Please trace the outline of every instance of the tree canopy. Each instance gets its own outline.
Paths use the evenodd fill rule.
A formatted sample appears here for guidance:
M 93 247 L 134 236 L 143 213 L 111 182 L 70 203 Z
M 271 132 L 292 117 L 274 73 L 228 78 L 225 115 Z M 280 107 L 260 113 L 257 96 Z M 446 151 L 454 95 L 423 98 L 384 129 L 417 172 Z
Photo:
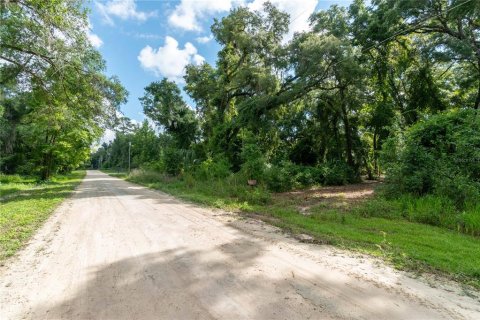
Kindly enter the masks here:
M 355 0 L 348 8 L 335 5 L 310 16 L 311 29 L 294 35 L 292 39 L 286 39 L 290 17 L 267 2 L 259 12 L 243 7 L 235 8 L 225 17 L 215 20 L 211 27 L 213 36 L 220 46 L 215 64 L 187 65 L 184 90 L 196 104 L 188 107 L 181 97 L 179 86 L 165 79 L 145 87 L 145 95 L 141 100 L 146 115 L 162 128 L 159 136 L 171 153 L 178 149 L 177 160 L 194 152 L 193 167 L 182 170 L 195 170 L 195 164 L 215 159 L 235 172 L 241 172 L 255 163 L 264 169 L 289 166 L 325 168 L 324 172 L 337 172 L 339 176 L 329 181 L 357 181 L 362 174 L 372 178 L 385 172 L 380 157 L 387 141 L 401 137 L 411 127 L 439 113 L 467 109 L 479 109 L 480 94 L 479 2 L 466 0 L 402 1 L 390 0 L 376 0 L 369 2 Z M 159 152 L 158 162 L 162 162 L 166 153 Z
M 51 174 L 59 170 L 71 170 L 88 159 L 91 144 L 102 135 L 104 128 L 114 124 L 117 109 L 126 99 L 127 93 L 117 78 L 104 76 L 105 62 L 89 42 L 86 33 L 89 27 L 86 12 L 81 1 L 71 1 L 61 0 L 53 1 L 19 0 L 0 3 L 0 102 L 2 113 L 0 135 L 0 166 L 3 172 L 37 173 L 44 179 L 48 179 Z

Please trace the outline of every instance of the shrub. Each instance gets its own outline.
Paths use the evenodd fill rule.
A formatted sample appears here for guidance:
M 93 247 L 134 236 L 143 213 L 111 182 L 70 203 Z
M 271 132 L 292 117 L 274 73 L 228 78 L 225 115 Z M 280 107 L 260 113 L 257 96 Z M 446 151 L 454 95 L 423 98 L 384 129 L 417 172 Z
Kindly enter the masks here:
M 318 167 L 304 166 L 295 166 L 295 183 L 297 187 L 308 187 L 313 185 L 324 184 L 325 178 L 322 168 Z
M 167 173 L 172 175 L 176 175 L 180 174 L 181 171 L 183 166 L 183 159 L 182 155 L 181 150 L 173 148 L 166 148 L 163 155 L 163 170 Z
M 387 181 L 390 185 L 390 193 L 397 194 L 408 193 L 418 195 L 434 194 L 447 197 L 452 200 L 457 207 L 461 209 L 471 202 L 475 203 L 480 193 L 480 134 L 480 118 L 475 110 L 457 110 L 436 115 L 422 122 L 417 123 L 406 131 L 405 137 L 401 142 L 385 144 L 385 154 L 389 155 L 388 159 L 385 164 L 387 171 Z M 397 157 L 391 157 L 394 153 Z
M 267 204 L 271 198 L 269 192 L 261 186 L 258 187 L 252 188 L 243 194 L 240 198 L 241 201 L 245 201 L 251 204 Z
M 355 173 L 353 169 L 349 167 L 346 163 L 339 161 L 333 162 L 327 162 L 321 166 L 322 173 L 323 171 L 324 183 L 326 185 L 343 185 L 348 183 L 352 183 L 357 181 Z
M 153 183 L 157 183 L 163 181 L 165 178 L 165 174 L 158 172 L 150 170 L 138 169 L 133 169 L 128 176 L 128 180 L 130 180 L 135 182 L 146 183 L 146 184 Z
M 297 188 L 303 188 L 315 185 L 319 185 L 323 184 L 328 185 L 343 185 L 349 183 L 356 182 L 354 171 L 346 164 L 342 162 L 329 162 L 317 167 L 305 166 L 296 165 L 288 161 L 284 161 L 277 165 L 271 165 L 265 172 L 265 182 L 269 190 L 276 192 L 282 192 Z
M 432 183 L 435 189 L 434 190 L 435 194 L 445 196 L 453 200 L 458 208 L 462 208 L 474 204 L 478 201 L 480 194 L 480 187 L 478 181 L 471 181 L 470 177 L 467 176 L 458 172 L 453 172 L 449 175 L 434 175 L 432 179 Z M 447 171 L 449 169 L 444 169 L 438 168 L 438 171 L 443 172 Z
M 148 171 L 151 170 L 155 171 L 169 174 L 175 176 L 179 175 L 186 171 L 192 171 L 194 166 L 195 157 L 195 153 L 193 150 L 185 149 L 179 149 L 173 146 L 169 147 L 166 147 L 162 152 L 159 160 L 154 162 L 145 163 L 140 166 Z
M 242 134 L 243 144 L 241 154 L 241 156 L 243 163 L 241 166 L 241 171 L 246 175 L 248 179 L 252 179 L 261 180 L 264 174 L 266 164 L 261 150 L 253 134 L 245 130 Z
M 290 190 L 294 187 L 295 182 L 293 173 L 294 171 L 294 165 L 290 162 L 285 161 L 277 165 L 272 165 L 267 168 L 264 175 L 264 179 L 268 189 L 274 192 L 282 192 Z
M 270 165 L 266 170 L 264 176 L 265 182 L 269 190 L 276 192 L 282 192 L 297 188 L 303 188 L 315 185 L 323 184 L 325 179 L 323 169 L 322 167 L 316 167 L 296 165 L 288 161 L 284 161 L 277 165 Z
M 231 173 L 230 168 L 231 167 L 228 161 L 225 157 L 220 157 L 220 156 L 215 159 L 209 157 L 205 160 L 196 168 L 195 172 L 195 176 L 199 179 L 203 179 L 207 180 L 224 178 L 228 177 Z

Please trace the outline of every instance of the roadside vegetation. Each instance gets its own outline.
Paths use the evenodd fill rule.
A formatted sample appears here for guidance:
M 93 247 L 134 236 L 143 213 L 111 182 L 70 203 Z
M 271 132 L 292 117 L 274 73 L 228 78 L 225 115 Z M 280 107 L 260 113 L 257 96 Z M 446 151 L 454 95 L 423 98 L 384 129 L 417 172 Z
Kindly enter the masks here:
M 179 198 L 204 205 L 241 213 L 241 214 L 265 221 L 295 235 L 306 234 L 314 238 L 305 241 L 322 244 L 329 244 L 377 256 L 390 263 L 397 268 L 414 272 L 440 274 L 449 278 L 480 288 L 480 238 L 460 232 L 453 226 L 445 226 L 424 223 L 426 219 L 432 220 L 441 214 L 452 214 L 455 219 L 460 219 L 463 213 L 450 208 L 443 208 L 441 200 L 434 196 L 419 197 L 411 196 L 404 196 L 397 198 L 386 198 L 384 192 L 385 184 L 371 181 L 336 187 L 315 186 L 307 189 L 278 193 L 269 192 L 265 187 L 251 187 L 245 184 L 243 177 L 232 175 L 225 179 L 204 181 L 183 177 L 175 177 L 155 172 L 135 169 L 131 174 L 106 172 L 133 182 L 174 195 Z
M 84 0 L 69 0 L 49 1 L 23 0 L 21 1 L 0 1 L 0 173 L 34 176 L 46 181 L 59 172 L 69 172 L 80 166 L 89 159 L 91 145 L 101 137 L 105 128 L 114 125 L 119 105 L 126 100 L 127 93 L 116 77 L 109 77 L 104 74 L 105 64 L 101 56 L 88 39 L 89 26 Z
M 184 90 L 195 104 L 194 110 L 184 100 L 177 84 L 166 79 L 149 84 L 140 102 L 149 121 L 137 126 L 124 117 L 113 141 L 100 147 L 92 156 L 92 167 L 117 170 L 130 164 L 133 170 L 127 179 L 203 204 L 250 214 L 297 233 L 308 233 L 320 241 L 380 255 L 397 266 L 413 270 L 438 272 L 480 286 L 480 137 L 480 109 L 479 28 L 480 5 L 478 1 L 440 1 L 380 0 L 368 4 L 359 0 L 346 7 L 334 6 L 311 15 L 311 29 L 286 39 L 289 17 L 268 2 L 259 13 L 239 6 L 210 27 L 213 37 L 220 46 L 216 64 L 187 65 Z M 363 180 L 383 182 L 370 184 L 369 194 L 351 198 L 351 192 L 364 186 Z M 345 195 L 328 195 L 331 189 L 344 185 Z
M 79 184 L 85 175 L 85 171 L 75 171 L 68 174 L 54 176 L 50 180 L 45 182 L 39 181 L 37 177 L 28 177 L 16 175 L 0 175 L 0 263 L 5 259 L 13 254 L 26 243 L 31 236 L 42 224 L 62 201 L 71 194 L 72 190 Z

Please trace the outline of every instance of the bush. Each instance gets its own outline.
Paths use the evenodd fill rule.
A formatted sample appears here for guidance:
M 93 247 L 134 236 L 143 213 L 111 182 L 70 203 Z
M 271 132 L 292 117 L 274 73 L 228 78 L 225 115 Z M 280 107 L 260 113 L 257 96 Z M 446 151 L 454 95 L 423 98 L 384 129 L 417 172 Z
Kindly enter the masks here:
M 263 177 L 265 169 L 265 160 L 261 151 L 257 143 L 251 141 L 247 141 L 243 144 L 241 155 L 243 162 L 241 166 L 241 171 L 246 175 L 248 179 L 252 179 L 261 180 Z
M 181 150 L 173 148 L 166 148 L 166 149 L 163 155 L 163 168 L 165 172 L 172 175 L 179 175 L 183 167 L 183 159 Z
M 297 188 L 303 188 L 315 185 L 323 184 L 325 179 L 324 177 L 323 168 L 307 166 L 296 165 L 288 161 L 284 161 L 277 165 L 270 165 L 265 172 L 264 176 L 265 182 L 269 190 L 276 192 L 282 192 Z
M 214 179 L 219 179 L 228 177 L 231 173 L 230 168 L 231 167 L 228 161 L 225 157 L 218 157 L 215 159 L 211 158 L 213 157 L 209 157 L 201 163 L 195 170 L 195 176 L 199 179 L 209 180 Z
M 282 192 L 290 190 L 294 187 L 295 183 L 294 176 L 294 165 L 290 162 L 285 161 L 279 164 L 281 165 L 272 165 L 268 168 L 266 170 L 264 174 L 264 179 L 268 189 L 274 192 Z
M 308 186 L 323 184 L 325 180 L 325 176 L 321 167 L 301 166 L 295 166 L 295 183 L 296 187 L 310 187 Z
M 162 181 L 166 179 L 165 174 L 158 172 L 150 170 L 139 169 L 135 169 L 131 171 L 131 172 L 128 176 L 128 180 L 135 181 L 133 182 L 147 183 L 145 184 L 153 183 L 157 183 Z
M 323 173 L 324 181 L 324 185 L 344 185 L 350 183 L 357 182 L 357 179 L 354 170 L 345 163 L 340 161 L 333 162 L 328 162 L 321 166 L 321 169 Z
M 329 162 L 317 167 L 296 165 L 288 161 L 284 161 L 277 165 L 271 165 L 265 172 L 265 182 L 269 190 L 276 192 L 282 192 L 297 188 L 303 188 L 315 185 L 344 185 L 344 184 L 356 182 L 355 173 L 348 165 L 342 162 Z
M 191 150 L 187 149 L 178 149 L 172 146 L 173 147 L 167 147 L 161 152 L 160 159 L 157 161 L 145 163 L 140 166 L 147 171 L 154 171 L 159 172 L 166 173 L 173 176 L 177 176 L 186 171 L 193 171 L 195 158 L 195 152 Z
M 457 208 L 462 209 L 471 204 L 475 204 L 480 194 L 480 134 L 480 118 L 475 110 L 457 110 L 436 115 L 422 122 L 417 123 L 406 131 L 405 138 L 400 141 L 385 144 L 384 153 L 389 155 L 385 164 L 387 171 L 387 181 L 390 185 L 389 190 L 391 194 L 399 194 L 408 193 L 416 195 L 434 194 L 447 197 L 453 201 Z M 390 156 L 396 153 L 396 157 Z

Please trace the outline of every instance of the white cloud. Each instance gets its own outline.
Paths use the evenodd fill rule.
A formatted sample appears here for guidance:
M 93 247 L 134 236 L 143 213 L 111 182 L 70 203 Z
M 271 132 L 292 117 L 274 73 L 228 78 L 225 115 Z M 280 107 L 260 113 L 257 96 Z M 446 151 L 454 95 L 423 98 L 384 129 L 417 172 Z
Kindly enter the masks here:
M 130 121 L 133 125 L 138 127 L 141 126 L 142 123 L 139 121 L 135 119 L 130 119 Z
M 169 17 L 169 23 L 174 26 L 183 29 L 191 31 L 198 31 L 202 30 L 201 26 L 198 20 L 219 13 L 228 11 L 236 4 L 243 3 L 243 1 L 236 0 L 208 1 L 181 0 L 180 4 L 177 5 L 172 13 Z
M 114 130 L 110 129 L 107 128 L 104 133 L 101 139 L 100 140 L 100 145 L 104 143 L 108 143 L 112 142 L 115 138 L 116 133 Z
M 246 4 L 250 10 L 261 10 L 262 7 L 266 0 L 255 0 L 247 2 L 243 0 L 205 1 L 182 0 L 175 8 L 175 9 L 169 17 L 169 23 L 176 27 L 190 31 L 202 31 L 200 20 L 211 17 L 219 13 L 226 12 L 235 7 Z M 285 40 L 291 39 L 294 33 L 307 30 L 309 29 L 308 17 L 314 12 L 319 0 L 269 0 L 274 6 L 290 15 L 290 21 L 289 32 L 285 38 Z M 200 37 L 195 40 L 200 43 L 205 43 L 209 41 L 208 37 Z
M 197 53 L 197 50 L 194 45 L 189 42 L 185 44 L 183 49 L 179 48 L 179 44 L 177 40 L 172 37 L 168 36 L 165 39 L 165 44 L 157 49 L 147 46 L 142 49 L 137 57 L 140 62 L 142 67 L 153 72 L 157 76 L 163 76 L 173 81 L 182 82 L 182 78 L 185 72 L 185 68 L 189 63 L 201 64 L 205 59 Z
M 197 65 L 198 65 L 202 64 L 205 60 L 205 58 L 200 55 L 196 54 L 195 54 L 192 59 L 194 64 Z
M 88 40 L 89 40 L 93 47 L 98 48 L 102 46 L 103 44 L 103 42 L 101 38 L 97 35 L 89 31 L 88 30 L 87 36 Z
M 103 40 L 97 35 L 92 32 L 93 28 L 93 26 L 90 20 L 88 19 L 87 21 L 87 25 L 82 27 L 86 35 L 88 40 L 91 44 L 93 47 L 97 48 L 97 49 L 103 45 Z M 64 38 L 66 37 L 62 34 L 61 36 Z
M 270 0 L 271 3 L 280 10 L 289 14 L 290 16 L 290 20 L 289 31 L 287 35 L 285 40 L 288 40 L 292 38 L 294 33 L 309 30 L 309 22 L 308 20 L 310 16 L 315 10 L 316 7 L 319 0 L 298 0 L 294 1 L 288 0 Z M 250 10 L 260 10 L 265 2 L 265 0 L 255 0 L 247 5 Z
M 141 22 L 145 21 L 151 17 L 156 16 L 156 11 L 148 12 L 138 11 L 134 0 L 111 0 L 103 4 L 97 1 L 95 3 L 100 13 L 103 17 L 104 23 L 111 25 L 115 25 L 112 16 L 118 17 L 123 20 L 127 20 L 129 19 L 136 20 Z
M 199 43 L 204 44 L 209 42 L 213 39 L 213 35 L 211 34 L 208 36 L 197 37 L 196 40 Z

